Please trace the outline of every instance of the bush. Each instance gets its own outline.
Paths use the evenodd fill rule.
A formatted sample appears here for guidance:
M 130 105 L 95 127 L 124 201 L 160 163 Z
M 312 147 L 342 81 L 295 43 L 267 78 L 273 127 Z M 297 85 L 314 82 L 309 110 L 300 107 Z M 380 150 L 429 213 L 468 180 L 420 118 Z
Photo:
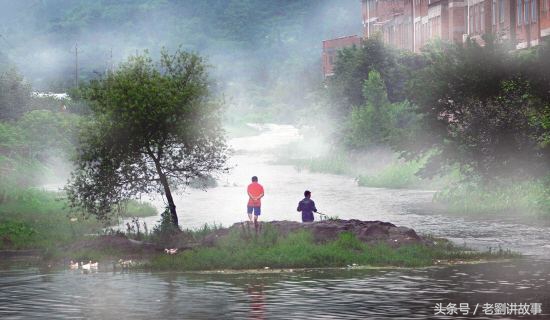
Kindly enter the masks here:
M 19 248 L 23 247 L 31 241 L 33 236 L 37 232 L 31 227 L 25 223 L 13 221 L 5 221 L 0 224 L 0 248 L 4 247 L 13 248 Z

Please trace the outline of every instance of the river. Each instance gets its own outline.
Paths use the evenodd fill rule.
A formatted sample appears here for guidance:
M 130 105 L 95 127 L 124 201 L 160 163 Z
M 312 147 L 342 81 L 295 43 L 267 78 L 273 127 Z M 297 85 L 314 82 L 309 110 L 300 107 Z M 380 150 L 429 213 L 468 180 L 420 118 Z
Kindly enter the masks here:
M 175 196 L 181 225 L 192 228 L 215 222 L 227 226 L 246 219 L 246 186 L 253 175 L 258 176 L 266 191 L 260 220 L 300 220 L 295 208 L 305 188 L 311 190 L 318 208 L 328 214 L 345 219 L 380 220 L 414 228 L 419 233 L 445 237 L 457 243 L 480 249 L 500 247 L 517 251 L 525 255 L 523 260 L 469 265 L 441 266 L 417 269 L 357 269 L 303 270 L 255 274 L 245 273 L 194 273 L 104 272 L 84 273 L 78 271 L 41 269 L 23 266 L 12 261 L 0 261 L 0 319 L 50 318 L 107 319 L 239 319 L 243 318 L 260 319 L 438 319 L 472 317 L 482 319 L 508 319 L 524 311 L 543 314 L 523 316 L 535 319 L 550 319 L 550 227 L 546 225 L 524 224 L 510 220 L 487 220 L 453 217 L 425 209 L 431 202 L 433 191 L 397 190 L 358 187 L 353 179 L 348 177 L 299 171 L 292 167 L 272 164 L 283 145 L 300 140 L 299 130 L 291 126 L 265 125 L 260 135 L 232 139 L 230 143 L 234 151 L 230 161 L 233 168 L 229 174 L 219 177 L 219 186 L 205 191 L 190 189 Z M 152 201 L 161 209 L 164 205 L 159 197 L 152 197 Z M 159 217 L 144 219 L 150 227 Z M 507 304 L 508 310 L 498 315 L 498 308 Z

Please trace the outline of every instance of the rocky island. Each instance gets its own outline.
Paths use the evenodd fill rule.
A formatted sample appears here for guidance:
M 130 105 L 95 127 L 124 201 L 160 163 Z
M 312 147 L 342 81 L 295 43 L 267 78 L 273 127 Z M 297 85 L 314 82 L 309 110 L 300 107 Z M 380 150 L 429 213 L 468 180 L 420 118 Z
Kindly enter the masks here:
M 458 263 L 515 257 L 514 253 L 507 251 L 494 251 L 480 252 L 457 246 L 444 239 L 420 235 L 414 229 L 395 225 L 389 222 L 334 219 L 310 223 L 301 223 L 293 221 L 279 221 L 263 222 L 257 233 L 253 226 L 245 222 L 236 223 L 227 228 L 215 227 L 192 231 L 176 231 L 167 236 L 160 238 L 149 237 L 136 240 L 123 234 L 100 236 L 77 242 L 65 248 L 59 257 L 64 261 L 74 260 L 76 261 L 101 260 L 104 266 L 112 266 L 114 261 L 133 259 L 135 267 L 144 269 L 192 271 L 303 268 L 345 267 L 349 266 L 400 267 L 421 267 L 445 263 Z

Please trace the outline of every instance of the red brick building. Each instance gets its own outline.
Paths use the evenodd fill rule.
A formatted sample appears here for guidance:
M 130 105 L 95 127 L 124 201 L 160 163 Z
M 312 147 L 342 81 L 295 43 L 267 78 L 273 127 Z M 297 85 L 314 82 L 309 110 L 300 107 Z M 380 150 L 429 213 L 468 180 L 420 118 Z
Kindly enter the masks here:
M 398 48 L 417 51 L 430 40 L 439 39 L 446 41 L 462 42 L 469 37 L 483 44 L 482 35 L 488 33 L 493 33 L 500 39 L 512 41 L 518 49 L 524 48 L 538 44 L 542 38 L 550 36 L 550 0 L 362 0 L 362 12 L 365 38 L 369 37 L 376 32 L 380 32 L 385 42 Z
M 334 62 L 336 58 L 338 50 L 355 45 L 358 46 L 361 44 L 361 38 L 356 35 L 351 35 L 353 36 L 349 36 L 323 41 L 323 51 L 322 55 L 323 65 L 323 73 L 325 77 L 330 76 L 334 74 Z
M 546 37 L 550 37 L 550 0 L 541 0 L 540 13 L 540 34 L 542 38 Z
M 430 41 L 437 39 L 459 43 L 464 41 L 469 37 L 483 45 L 482 35 L 489 33 L 493 34 L 499 39 L 510 41 L 519 49 L 538 45 L 544 37 L 550 38 L 550 0 L 361 0 L 364 37 L 368 38 L 376 33 L 380 33 L 385 43 L 401 49 L 417 52 Z M 333 75 L 333 65 L 337 50 L 348 46 L 360 44 L 360 38 L 356 36 L 350 36 L 341 38 L 323 41 L 323 68 L 325 77 Z

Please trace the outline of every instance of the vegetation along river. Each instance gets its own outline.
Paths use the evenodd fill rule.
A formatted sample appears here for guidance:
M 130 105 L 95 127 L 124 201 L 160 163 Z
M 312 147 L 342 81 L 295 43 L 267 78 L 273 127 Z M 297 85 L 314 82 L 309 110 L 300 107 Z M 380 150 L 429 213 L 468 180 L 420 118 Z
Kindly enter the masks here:
M 52 318 L 137 319 L 230 319 L 237 318 L 266 319 L 348 319 L 366 318 L 371 319 L 436 319 L 472 317 L 479 319 L 515 318 L 521 306 L 530 313 L 540 307 L 540 315 L 525 315 L 529 319 L 550 319 L 550 226 L 500 220 L 484 220 L 444 215 L 439 212 L 422 209 L 431 203 L 433 191 L 395 190 L 358 187 L 352 178 L 297 170 L 291 166 L 274 165 L 273 161 L 283 145 L 300 140 L 299 130 L 289 125 L 266 125 L 260 135 L 232 139 L 230 143 L 234 151 L 231 162 L 234 167 L 227 176 L 219 177 L 218 186 L 204 191 L 190 189 L 177 196 L 176 204 L 182 225 L 191 228 L 214 222 L 227 226 L 246 218 L 246 187 L 252 174 L 258 176 L 266 191 L 260 220 L 300 220 L 296 205 L 305 189 L 311 189 L 318 208 L 326 214 L 346 219 L 381 220 L 413 228 L 420 233 L 441 236 L 476 249 L 501 247 L 522 253 L 524 258 L 513 261 L 463 264 L 416 269 L 363 269 L 352 267 L 343 269 L 276 271 L 269 273 L 234 273 L 228 272 L 198 273 L 102 272 L 84 273 L 80 270 L 55 270 L 25 267 L 16 261 L 0 261 L 0 319 Z M 508 303 L 508 315 L 495 314 L 503 303 Z M 145 219 L 148 225 L 153 225 L 160 217 Z M 163 207 L 162 201 L 154 197 L 153 201 L 159 209 Z M 453 304 L 457 304 L 454 315 L 442 315 L 453 311 Z

